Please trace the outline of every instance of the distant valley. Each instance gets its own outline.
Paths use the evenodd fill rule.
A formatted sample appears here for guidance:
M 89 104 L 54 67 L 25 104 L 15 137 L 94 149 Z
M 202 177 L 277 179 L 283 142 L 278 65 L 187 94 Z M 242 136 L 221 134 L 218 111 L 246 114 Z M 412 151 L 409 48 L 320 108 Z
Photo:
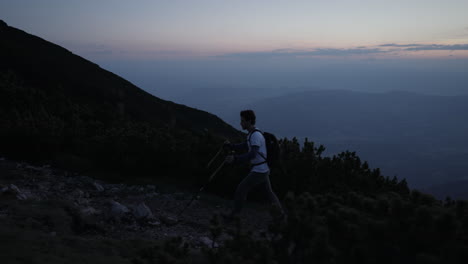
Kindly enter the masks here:
M 255 90 L 249 91 L 219 91 L 215 96 L 209 97 L 203 92 L 193 93 L 189 96 L 180 95 L 172 100 L 214 113 L 235 127 L 238 127 L 238 113 L 240 109 L 253 108 L 258 114 L 258 127 L 273 132 L 281 137 L 296 137 L 301 140 L 307 137 L 318 144 L 322 144 L 327 148 L 326 155 L 332 155 L 345 150 L 356 151 L 361 158 L 368 161 L 374 167 L 380 167 L 385 175 L 406 178 L 412 187 L 428 190 L 436 189 L 439 197 L 452 194 L 462 198 L 463 192 L 452 192 L 451 183 L 468 180 L 468 147 L 466 114 L 468 110 L 468 96 L 436 96 L 396 91 L 383 93 L 368 93 L 339 90 L 327 91 L 321 90 L 298 92 L 287 94 L 277 90 L 268 95 L 265 90 Z M 264 99 L 256 99 L 263 95 Z

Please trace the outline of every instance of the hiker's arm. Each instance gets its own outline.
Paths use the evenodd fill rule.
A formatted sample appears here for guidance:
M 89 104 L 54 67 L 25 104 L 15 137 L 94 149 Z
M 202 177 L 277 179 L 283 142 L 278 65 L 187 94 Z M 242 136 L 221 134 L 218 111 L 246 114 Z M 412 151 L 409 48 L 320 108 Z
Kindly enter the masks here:
M 259 146 L 251 146 L 251 150 L 248 152 L 244 154 L 239 155 L 235 155 L 234 158 L 234 163 L 239 163 L 248 162 L 254 158 L 256 153 L 259 151 Z
M 247 141 L 242 143 L 236 144 L 229 143 L 225 143 L 225 145 L 229 150 L 233 150 L 237 152 L 241 152 L 249 150 L 248 149 Z
M 248 146 L 247 142 L 243 142 L 243 143 L 236 144 L 232 144 L 232 149 L 235 151 L 246 151 L 248 150 Z

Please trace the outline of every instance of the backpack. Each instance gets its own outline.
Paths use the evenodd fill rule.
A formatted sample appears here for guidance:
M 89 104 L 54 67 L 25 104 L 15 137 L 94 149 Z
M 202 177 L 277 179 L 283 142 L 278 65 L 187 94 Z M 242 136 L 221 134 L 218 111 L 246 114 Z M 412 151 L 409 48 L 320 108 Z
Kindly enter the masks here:
M 267 156 L 266 160 L 265 157 L 260 153 L 259 153 L 265 160 L 266 161 L 257 164 L 253 164 L 254 166 L 262 164 L 266 162 L 270 168 L 278 165 L 280 158 L 280 150 L 279 143 L 275 135 L 272 134 L 267 132 L 263 132 L 257 129 L 255 129 L 250 135 L 248 139 L 248 140 L 250 144 L 250 138 L 256 131 L 260 132 L 263 136 L 264 137 L 267 151 Z

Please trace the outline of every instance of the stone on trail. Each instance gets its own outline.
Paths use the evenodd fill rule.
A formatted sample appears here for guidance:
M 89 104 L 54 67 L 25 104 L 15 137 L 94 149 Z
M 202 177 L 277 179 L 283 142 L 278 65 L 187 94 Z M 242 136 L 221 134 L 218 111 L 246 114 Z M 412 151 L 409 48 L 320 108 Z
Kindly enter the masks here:
M 98 192 L 100 192 L 104 191 L 104 187 L 98 183 L 97 182 L 93 182 L 93 185 Z
M 9 184 L 7 187 L 3 187 L 0 191 L 0 194 L 10 194 L 16 196 L 17 199 L 20 200 L 24 200 L 28 199 L 27 195 L 20 190 L 17 186 L 13 184 Z
M 203 236 L 205 237 L 201 237 L 200 236 L 199 241 L 201 244 L 211 248 L 213 248 L 211 247 L 215 248 L 219 247 L 218 243 L 215 242 L 213 245 L 213 240 L 210 239 L 210 238 Z
M 154 216 L 153 215 L 151 209 L 143 202 L 142 202 L 133 208 L 133 212 L 134 216 L 138 219 L 150 218 Z
M 10 184 L 8 187 L 8 190 L 15 194 L 21 193 L 20 189 L 15 185 L 14 184 Z
M 74 190 L 71 194 L 73 197 L 77 199 L 85 197 L 85 195 L 83 191 L 77 188 L 77 189 Z
M 162 215 L 159 217 L 162 222 L 167 225 L 170 226 L 176 225 L 178 222 L 177 218 L 169 216 L 163 215 Z
M 125 214 L 130 212 L 130 210 L 125 206 L 115 201 L 112 200 L 109 202 L 111 206 L 110 212 L 110 216 L 113 218 L 119 218 L 123 216 Z
M 100 214 L 100 211 L 99 211 L 92 207 L 87 207 L 82 209 L 81 208 L 80 213 L 83 215 L 96 215 Z
M 148 225 L 157 227 L 161 226 L 161 222 L 154 220 L 155 221 L 150 221 L 149 220 Z

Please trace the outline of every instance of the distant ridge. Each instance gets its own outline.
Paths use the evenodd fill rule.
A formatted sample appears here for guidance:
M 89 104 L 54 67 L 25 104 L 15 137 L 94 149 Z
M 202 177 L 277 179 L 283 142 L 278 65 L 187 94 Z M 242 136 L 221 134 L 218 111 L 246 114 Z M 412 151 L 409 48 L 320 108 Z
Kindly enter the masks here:
M 275 113 L 274 118 L 270 115 L 262 121 L 264 125 L 272 128 L 279 118 L 285 122 L 282 127 L 278 128 L 278 133 L 284 136 L 289 136 L 329 138 L 334 132 L 344 138 L 380 138 L 387 135 L 391 136 L 401 132 L 402 137 L 437 137 L 441 135 L 453 138 L 457 138 L 468 132 L 468 127 L 466 125 L 464 113 L 468 111 L 468 96 L 447 96 L 427 95 L 401 91 L 394 91 L 383 93 L 374 93 L 339 90 L 319 90 L 294 93 L 257 101 L 246 107 L 255 106 L 259 115 L 265 115 L 265 113 Z

